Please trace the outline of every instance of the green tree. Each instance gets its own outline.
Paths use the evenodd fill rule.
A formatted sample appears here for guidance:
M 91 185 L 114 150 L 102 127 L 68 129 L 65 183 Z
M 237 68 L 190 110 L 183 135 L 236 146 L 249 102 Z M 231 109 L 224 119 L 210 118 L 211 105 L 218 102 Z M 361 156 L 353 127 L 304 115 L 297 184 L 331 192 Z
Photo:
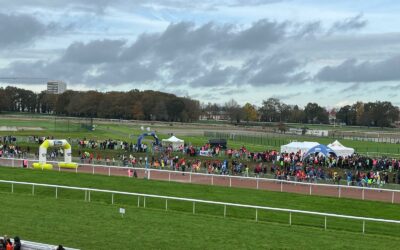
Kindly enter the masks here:
M 231 99 L 227 102 L 226 102 L 224 107 L 232 123 L 233 122 L 240 123 L 241 120 L 243 119 L 244 115 L 243 109 L 240 106 L 234 99 Z
M 325 124 L 329 123 L 329 115 L 327 111 L 316 103 L 308 103 L 305 108 L 304 110 L 305 116 L 305 122 L 308 123 L 325 123 Z
M 246 103 L 243 107 L 244 120 L 248 122 L 251 121 L 257 121 L 258 119 L 258 114 L 257 110 L 255 106 L 250 104 L 251 103 Z

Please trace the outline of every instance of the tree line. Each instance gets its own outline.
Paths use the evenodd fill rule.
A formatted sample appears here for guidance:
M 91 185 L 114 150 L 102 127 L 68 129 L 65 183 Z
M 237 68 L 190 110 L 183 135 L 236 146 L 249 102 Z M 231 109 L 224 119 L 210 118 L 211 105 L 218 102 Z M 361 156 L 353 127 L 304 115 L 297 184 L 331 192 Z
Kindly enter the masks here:
M 133 90 L 126 92 L 120 92 L 114 91 L 105 93 L 96 91 L 75 91 L 69 90 L 61 94 L 53 94 L 43 91 L 37 94 L 32 91 L 9 86 L 5 88 L 0 88 L 0 111 L 38 113 L 82 117 L 146 120 L 173 121 L 182 122 L 190 122 L 197 121 L 200 115 L 200 103 L 187 97 L 177 97 L 176 95 L 155 91 L 145 91 Z
M 288 105 L 276 98 L 270 98 L 263 101 L 261 107 L 257 107 L 249 103 L 242 106 L 232 99 L 223 105 L 219 105 L 215 103 L 202 104 L 202 109 L 204 115 L 212 117 L 221 114 L 225 114 L 230 121 L 237 123 L 241 121 L 251 122 L 253 121 L 283 123 L 297 123 L 316 124 L 343 123 L 349 125 L 383 127 L 388 127 L 393 126 L 394 122 L 399 121 L 400 117 L 399 107 L 395 106 L 390 102 L 385 101 L 367 102 L 368 103 L 358 102 L 352 105 L 347 105 L 336 109 L 328 110 L 315 103 L 309 103 L 303 108 L 296 105 Z
M 390 127 L 395 121 L 399 121 L 399 108 L 386 101 L 366 102 L 368 103 L 358 102 L 352 105 L 346 105 L 337 109 L 329 111 L 316 103 L 309 103 L 304 107 L 286 104 L 275 97 L 263 101 L 260 107 L 247 103 L 241 107 L 233 98 L 224 104 L 211 103 L 205 104 L 187 97 L 179 97 L 175 95 L 152 90 L 140 91 L 136 89 L 126 92 L 113 91 L 104 93 L 96 91 L 77 91 L 69 90 L 61 94 L 53 94 L 43 91 L 39 93 L 15 87 L 0 88 L 0 111 L 40 113 L 69 116 L 103 118 L 189 122 L 196 121 L 200 119 L 214 119 L 217 115 L 221 119 L 227 119 L 233 123 L 252 122 L 299 123 L 314 124 L 343 123 L 347 125 Z

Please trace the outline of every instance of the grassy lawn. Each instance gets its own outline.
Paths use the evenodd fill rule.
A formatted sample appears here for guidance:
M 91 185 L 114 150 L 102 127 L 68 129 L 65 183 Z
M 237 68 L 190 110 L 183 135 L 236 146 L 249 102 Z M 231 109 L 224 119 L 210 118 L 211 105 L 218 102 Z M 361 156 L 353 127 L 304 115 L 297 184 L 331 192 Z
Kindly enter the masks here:
M 396 249 L 400 242 L 400 238 L 388 236 L 356 233 L 331 230 L 324 231 L 320 229 L 301 226 L 291 226 L 267 222 L 258 222 L 205 215 L 192 215 L 188 213 L 139 208 L 127 205 L 124 219 L 118 213 L 119 205 L 109 205 L 96 202 L 89 202 L 43 197 L 35 197 L 19 194 L 2 194 L 2 206 L 0 206 L 0 213 L 8 216 L 0 224 L 0 232 L 10 235 L 18 235 L 23 239 L 52 244 L 56 244 L 83 249 L 265 249 L 274 248 L 307 249 L 319 249 L 323 248 L 334 249 L 350 248 L 355 249 Z
M 235 188 L 153 181 L 123 177 L 41 171 L 26 169 L 0 168 L 0 179 L 85 187 L 152 194 L 182 197 L 255 205 L 295 209 L 322 212 L 368 217 L 400 220 L 399 205 L 379 202 L 313 196 Z M 219 205 L 196 204 L 196 212 L 200 217 L 191 217 L 192 209 L 192 203 L 179 201 L 168 201 L 168 210 L 174 212 L 171 214 L 167 213 L 163 216 L 173 216 L 166 219 L 186 221 L 174 217 L 189 217 L 195 220 L 203 221 L 202 227 L 219 227 L 212 224 L 217 222 L 226 223 L 234 223 L 238 225 L 237 232 L 243 232 L 240 225 L 250 223 L 255 220 L 255 209 L 227 207 L 227 214 L 228 220 L 223 221 L 223 207 Z M 267 222 L 265 231 L 269 231 L 268 226 L 275 232 L 271 223 L 278 223 L 280 230 L 290 230 L 286 233 L 301 234 L 303 225 L 323 235 L 321 229 L 324 224 L 324 218 L 319 216 L 292 214 L 292 223 L 299 227 L 294 230 L 288 226 L 289 214 L 284 212 L 258 211 L 258 219 L 262 222 Z M 114 195 L 114 203 L 118 206 L 127 207 L 135 211 L 127 213 L 150 213 L 141 218 L 145 221 L 147 217 L 156 217 L 164 212 L 165 200 L 154 198 L 146 198 L 146 209 L 150 209 L 155 212 L 146 212 L 136 208 L 138 197 Z M 330 235 L 341 234 L 343 230 L 347 233 L 359 233 L 361 237 L 362 222 L 344 219 L 328 218 L 328 229 L 332 229 L 336 232 Z M 83 207 L 92 205 L 78 205 L 84 202 L 84 191 L 58 189 L 58 198 L 63 202 L 71 201 L 74 205 L 69 208 L 68 216 L 75 211 L 88 210 Z M 393 236 L 397 240 L 400 225 L 366 222 L 367 234 L 372 234 L 379 238 L 385 235 Z M 111 206 L 111 194 L 91 193 L 91 200 L 95 207 L 107 207 L 106 211 L 111 211 L 109 216 L 118 217 L 115 206 Z M 35 197 L 49 201 L 55 198 L 55 189 L 43 187 L 35 187 Z M 31 186 L 14 185 L 14 194 L 18 196 L 31 197 L 32 191 Z M 0 184 L 0 194 L 5 195 L 11 192 L 10 184 Z M 19 216 L 28 221 L 39 216 L 26 214 Z M 262 248 L 261 242 L 253 243 L 255 248 Z M 246 230 L 249 236 L 259 231 Z M 48 205 L 43 205 L 39 202 L 37 206 L 47 209 Z M 195 235 L 196 228 L 187 229 Z M 176 229 L 171 230 L 180 232 L 180 226 L 176 225 Z M 66 223 L 67 218 L 61 218 L 62 224 Z M 283 247 L 295 247 L 295 245 L 283 245 Z M 143 200 L 139 199 L 140 205 L 143 208 Z M 192 222 L 187 224 L 195 225 L 199 222 Z M 148 234 L 159 234 L 153 231 Z M 2 209 L 10 206 L 4 205 Z M 100 229 L 105 230 L 105 225 Z M 178 232 L 175 237 L 180 237 Z M 264 238 L 269 239 L 266 234 Z M 83 224 L 93 224 L 88 222 Z M 199 242 L 198 246 L 203 246 Z M 186 248 L 186 244 L 181 247 Z

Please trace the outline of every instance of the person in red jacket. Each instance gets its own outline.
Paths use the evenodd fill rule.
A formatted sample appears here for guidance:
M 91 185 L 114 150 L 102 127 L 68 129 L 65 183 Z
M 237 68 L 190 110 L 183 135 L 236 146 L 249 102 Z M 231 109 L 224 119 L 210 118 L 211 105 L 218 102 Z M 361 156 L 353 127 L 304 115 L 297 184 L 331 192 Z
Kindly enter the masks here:
M 13 245 L 10 239 L 8 237 L 6 240 L 6 250 L 13 250 Z

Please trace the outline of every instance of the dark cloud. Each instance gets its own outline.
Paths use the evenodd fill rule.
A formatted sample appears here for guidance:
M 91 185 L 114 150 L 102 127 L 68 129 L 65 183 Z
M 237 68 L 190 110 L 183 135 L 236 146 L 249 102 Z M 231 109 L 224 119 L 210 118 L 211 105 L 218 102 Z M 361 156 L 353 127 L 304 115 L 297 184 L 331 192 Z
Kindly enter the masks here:
M 294 37 L 297 38 L 308 38 L 316 36 L 316 35 L 321 33 L 323 30 L 322 26 L 320 21 L 313 21 L 315 22 L 311 22 L 304 24 L 294 24 Z
M 111 63 L 117 61 L 124 45 L 126 41 L 120 40 L 96 40 L 85 44 L 81 42 L 76 42 L 70 45 L 66 50 L 61 60 L 62 61 L 67 62 L 88 64 Z
M 355 59 L 350 59 L 345 61 L 337 66 L 327 66 L 321 69 L 318 73 L 315 78 L 321 81 L 334 82 L 374 82 L 393 81 L 400 80 L 400 56 L 395 56 L 388 59 L 376 62 L 366 61 L 359 61 Z
M 308 62 L 308 58 L 301 58 L 286 46 L 300 40 L 305 43 L 308 37 L 320 34 L 324 35 L 319 21 L 302 24 L 295 24 L 287 22 L 278 22 L 262 19 L 246 27 L 229 24 L 218 24 L 211 22 L 201 25 L 190 22 L 171 23 L 163 32 L 145 33 L 138 36 L 136 40 L 132 42 L 122 39 L 111 40 L 107 39 L 71 43 L 56 60 L 42 60 L 30 62 L 14 62 L 0 72 L 9 72 L 16 76 L 29 74 L 33 76 L 61 79 L 75 83 L 82 83 L 91 86 L 109 84 L 145 83 L 166 84 L 170 87 L 177 86 L 200 87 L 234 86 L 251 85 L 256 87 L 277 84 L 289 84 L 302 83 L 307 80 L 350 82 L 388 80 L 400 79 L 399 66 L 399 57 L 379 62 L 348 60 L 337 66 L 324 67 L 315 77 L 310 77 L 308 72 L 304 69 Z M 357 17 L 352 21 L 348 20 L 342 22 L 350 25 L 362 17 Z M 320 40 L 311 39 L 315 44 Z
M 202 88 L 202 87 L 223 86 L 231 83 L 231 79 L 234 74 L 236 68 L 232 67 L 221 68 L 217 66 L 214 66 L 213 68 L 208 71 L 204 72 L 204 74 L 190 83 L 190 86 L 195 87 Z
M 23 14 L 18 15 L 10 14 L 6 14 L 0 13 L 0 47 L 18 46 L 23 44 L 27 44 L 37 38 L 45 34 L 47 26 L 45 25 L 32 16 Z
M 364 19 L 362 14 L 358 14 L 358 15 L 339 21 L 335 22 L 332 26 L 328 32 L 329 33 L 341 32 L 345 32 L 362 29 L 363 28 L 367 25 L 368 21 Z
M 261 51 L 266 49 L 272 44 L 276 43 L 283 38 L 286 32 L 286 23 L 281 23 L 273 22 L 263 19 L 244 29 L 238 27 L 233 25 L 217 25 L 213 22 L 198 26 L 191 22 L 182 22 L 169 25 L 164 32 L 157 34 L 143 34 L 128 48 L 124 51 L 121 57 L 126 60 L 133 60 L 147 56 L 153 55 L 157 57 L 163 58 L 163 60 L 172 60 L 177 57 L 189 54 L 201 54 L 208 51 L 218 54 L 224 53 L 229 54 L 241 53 L 243 51 Z
M 83 67 L 81 65 L 73 63 L 65 63 L 58 61 L 46 61 L 40 60 L 33 62 L 21 62 L 19 61 L 11 63 L 7 68 L 0 69 L 0 75 L 15 76 L 17 77 L 22 76 L 28 76 L 31 78 L 33 78 L 61 79 L 73 83 L 79 83 L 85 80 L 83 77 L 85 76 L 85 72 L 90 69 L 87 66 Z M 29 82 L 32 84 L 36 84 L 36 82 Z
M 124 84 L 129 83 L 145 83 L 156 82 L 160 79 L 157 73 L 157 68 L 152 65 L 148 65 L 135 62 L 128 63 L 120 63 L 104 64 L 99 66 L 97 70 L 99 73 L 94 76 L 89 76 L 86 82 L 96 85 L 107 85 L 111 84 L 115 86 L 116 85 Z
M 229 84 L 237 85 L 237 79 L 241 77 L 254 80 L 252 84 L 259 85 L 273 83 L 280 83 L 292 79 L 290 72 L 300 66 L 297 61 L 278 58 L 266 61 L 260 57 L 254 65 L 253 70 L 239 67 L 227 66 L 225 62 L 243 60 L 243 57 L 265 52 L 269 47 L 282 39 L 285 33 L 286 24 L 273 22 L 266 20 L 261 20 L 254 23 L 249 27 L 243 28 L 232 25 L 217 25 L 211 22 L 197 27 L 194 23 L 184 22 L 169 25 L 163 32 L 150 34 L 142 34 L 130 45 L 124 40 L 94 40 L 86 43 L 80 42 L 75 42 L 68 46 L 58 59 L 51 61 L 38 61 L 34 62 L 14 63 L 4 70 L 18 76 L 22 73 L 34 76 L 44 76 L 78 83 L 95 84 L 125 84 L 131 82 L 169 82 L 169 85 L 187 85 L 193 87 L 222 86 Z
M 251 77 L 247 81 L 252 85 L 256 86 L 260 86 L 274 84 L 278 84 L 296 82 L 298 83 L 303 81 L 304 77 L 303 73 L 295 73 L 304 65 L 299 61 L 295 59 L 291 59 L 282 54 L 278 54 L 271 57 L 260 59 L 252 60 L 248 61 L 244 68 L 243 73 Z
M 226 45 L 234 50 L 262 50 L 267 48 L 272 44 L 277 42 L 285 36 L 286 30 L 286 23 L 282 23 L 272 22 L 266 19 L 264 19 L 254 23 L 250 28 L 249 28 L 235 34 L 231 34 L 225 38 L 229 41 L 225 44 L 222 45 Z

